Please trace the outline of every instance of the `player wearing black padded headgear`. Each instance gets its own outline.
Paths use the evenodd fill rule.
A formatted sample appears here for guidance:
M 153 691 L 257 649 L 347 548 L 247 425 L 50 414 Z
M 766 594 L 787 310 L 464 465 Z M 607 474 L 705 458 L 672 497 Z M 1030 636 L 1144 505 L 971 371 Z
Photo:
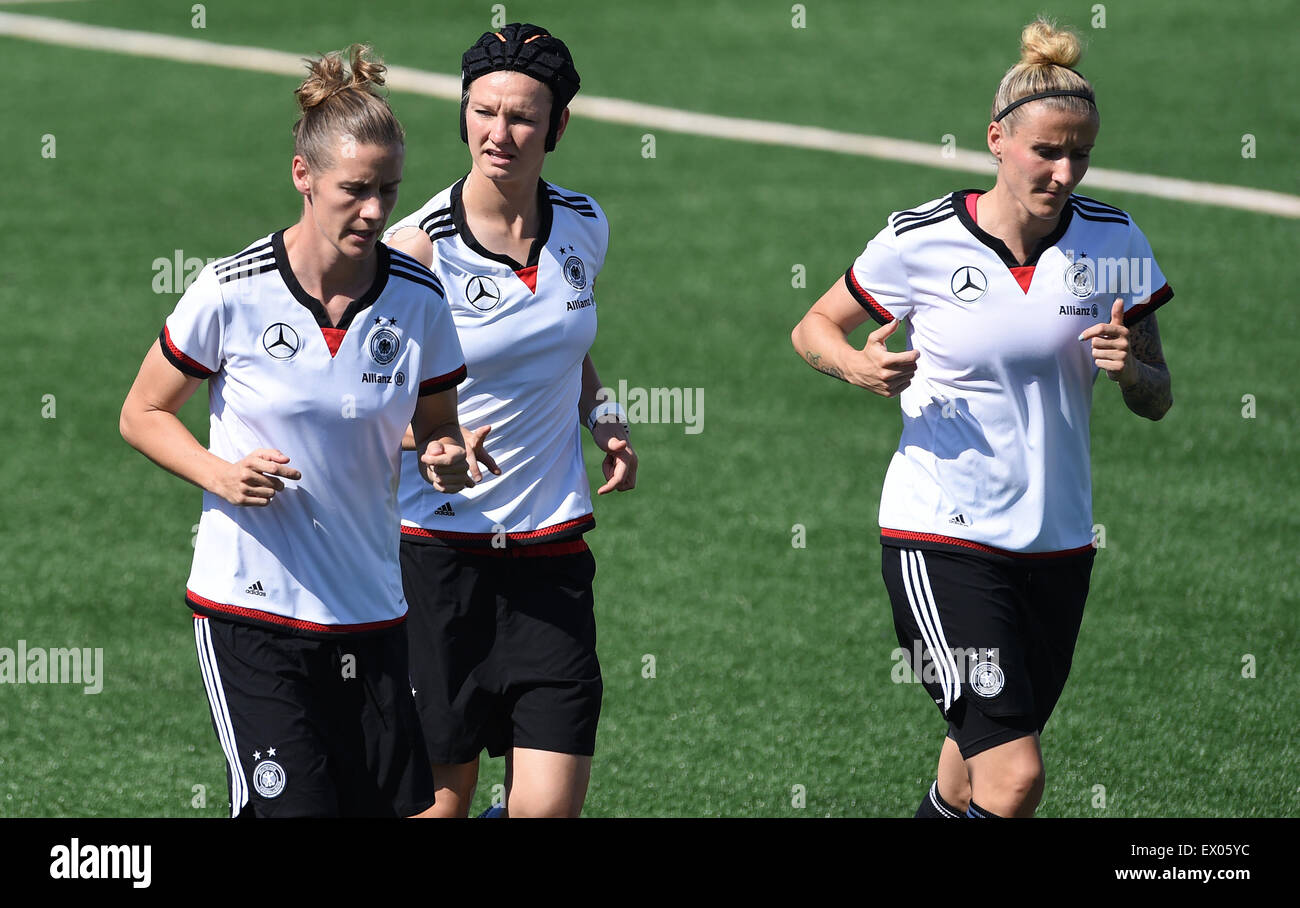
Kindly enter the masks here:
M 586 797 L 604 689 L 594 634 L 594 557 L 583 538 L 593 527 L 595 496 L 634 489 L 639 458 L 630 443 L 625 409 L 609 397 L 589 353 L 597 331 L 596 284 L 605 266 L 610 223 L 594 197 L 549 182 L 541 176 L 550 152 L 564 135 L 579 82 L 566 46 L 537 26 L 513 24 L 483 35 L 463 56 L 461 132 L 470 152 L 469 172 L 394 225 L 384 240 L 431 270 L 445 293 L 468 366 L 457 401 L 477 494 L 428 495 L 414 483 L 417 460 L 408 445 L 398 489 L 404 591 L 409 611 L 410 677 L 436 785 L 436 816 L 467 817 L 476 790 L 482 753 L 506 760 L 505 808 L 510 816 L 579 816 Z M 605 483 L 593 492 L 584 458 L 583 427 L 602 454 Z
M 549 87 L 553 98 L 545 150 L 553 151 L 557 140 L 561 114 L 579 90 L 580 80 L 567 46 L 542 28 L 531 24 L 512 23 L 503 27 L 500 32 L 486 32 L 462 56 L 462 83 L 463 93 L 460 117 L 461 139 L 468 143 L 466 116 L 469 86 L 475 79 L 492 72 L 508 70 L 522 72 Z

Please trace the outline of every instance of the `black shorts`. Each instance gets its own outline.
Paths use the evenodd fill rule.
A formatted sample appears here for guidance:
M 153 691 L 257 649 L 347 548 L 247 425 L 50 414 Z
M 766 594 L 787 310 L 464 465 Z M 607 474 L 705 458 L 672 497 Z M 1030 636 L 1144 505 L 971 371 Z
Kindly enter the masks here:
M 949 723 L 948 735 L 956 741 L 965 759 L 1013 739 L 1042 732 L 1060 696 L 1070 669 L 1088 591 L 1094 551 L 1054 558 L 1014 560 L 959 552 L 902 548 L 885 544 L 883 548 L 882 572 L 891 601 L 897 638 L 905 659 Z
M 500 756 L 513 746 L 577 755 L 593 755 L 603 690 L 597 654 L 592 583 L 595 573 L 595 560 L 586 548 L 572 554 L 515 557 L 472 553 L 439 545 L 402 541 L 401 564 L 407 604 L 411 679 L 429 753 L 434 764 L 468 763 L 486 748 L 490 756 Z
M 404 623 L 377 633 L 343 634 L 334 639 L 318 639 L 197 615 L 194 624 L 199 662 L 208 697 L 214 729 L 226 757 L 232 817 L 402 817 L 417 814 L 434 804 L 435 785 L 410 691 Z

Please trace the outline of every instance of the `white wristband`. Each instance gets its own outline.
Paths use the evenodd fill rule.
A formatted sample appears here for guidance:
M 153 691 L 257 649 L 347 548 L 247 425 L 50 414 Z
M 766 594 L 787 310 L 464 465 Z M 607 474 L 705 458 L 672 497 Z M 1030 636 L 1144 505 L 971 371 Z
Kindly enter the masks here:
M 593 408 L 587 419 L 587 426 L 589 430 L 594 430 L 595 425 L 599 422 L 619 422 L 626 428 L 628 424 L 626 409 L 620 403 L 613 401 L 605 401 Z

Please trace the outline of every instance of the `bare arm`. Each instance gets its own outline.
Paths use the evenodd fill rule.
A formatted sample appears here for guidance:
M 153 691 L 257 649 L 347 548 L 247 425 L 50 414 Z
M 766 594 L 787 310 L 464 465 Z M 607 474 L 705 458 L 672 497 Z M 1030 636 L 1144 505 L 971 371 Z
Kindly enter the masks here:
M 146 355 L 121 411 L 119 426 L 125 440 L 159 466 L 207 491 L 220 496 L 232 504 L 243 506 L 266 506 L 284 485 L 280 478 L 301 479 L 300 471 L 287 467 L 289 458 L 276 449 L 259 449 L 233 464 L 213 454 L 202 446 L 176 415 L 201 383 L 200 379 L 183 374 L 165 359 L 156 340 Z
M 1098 368 L 1119 384 L 1126 404 L 1131 411 L 1152 420 L 1160 420 L 1172 405 L 1171 378 L 1164 360 L 1155 313 L 1150 314 L 1130 328 L 1123 325 L 1123 300 L 1118 298 L 1113 302 L 1110 323 L 1094 325 L 1080 335 L 1080 340 L 1090 340 L 1094 360 Z
M 1153 420 L 1160 420 L 1172 405 L 1171 375 L 1165 362 L 1155 313 L 1151 313 L 1129 329 L 1129 342 L 1135 368 L 1134 376 L 1131 384 L 1120 383 L 1125 403 L 1132 412 Z
M 577 416 L 581 427 L 586 428 L 588 416 L 597 405 L 609 398 L 598 393 L 603 387 L 591 357 L 588 353 L 584 359 L 582 366 L 580 397 Z
M 419 397 L 409 431 L 413 434 L 415 450 L 421 451 L 420 462 L 421 475 L 439 491 L 453 493 L 474 485 L 466 458 L 464 441 L 457 416 L 457 393 L 455 387 L 443 391 Z
M 396 232 L 387 244 L 391 247 L 399 250 L 415 258 L 427 267 L 432 269 L 433 257 L 433 247 L 431 239 L 424 231 L 416 227 L 406 227 Z
M 614 491 L 629 491 L 635 487 L 639 458 L 630 443 L 629 426 L 616 419 L 600 419 L 591 429 L 593 439 L 599 449 L 607 453 L 601 467 L 607 482 L 596 491 L 598 495 Z M 599 393 L 603 386 L 589 354 L 583 360 L 578 417 L 579 423 L 586 428 L 589 415 L 596 406 L 610 398 Z
M 908 386 L 915 373 L 919 353 L 914 350 L 901 353 L 890 353 L 884 342 L 898 327 L 897 320 L 872 331 L 862 351 L 855 348 L 846 340 L 849 334 L 871 317 L 852 296 L 842 281 L 837 281 L 811 308 L 793 330 L 791 337 L 795 350 L 816 370 L 886 397 L 894 397 Z

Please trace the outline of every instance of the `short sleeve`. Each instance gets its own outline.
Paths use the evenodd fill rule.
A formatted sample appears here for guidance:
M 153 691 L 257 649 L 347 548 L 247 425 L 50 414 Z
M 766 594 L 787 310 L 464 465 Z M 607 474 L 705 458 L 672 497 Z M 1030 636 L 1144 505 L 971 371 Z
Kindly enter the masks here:
M 1136 224 L 1132 222 L 1128 255 L 1129 292 L 1125 294 L 1124 324 L 1130 326 L 1136 324 L 1172 298 L 1174 294 L 1156 260 L 1148 240 Z
M 391 244 L 392 239 L 397 232 L 408 227 L 420 228 L 421 212 L 425 209 L 421 208 L 413 212 L 404 218 L 387 228 L 381 237 L 381 241 L 387 244 Z
M 206 379 L 219 370 L 224 358 L 224 309 L 222 296 L 214 265 L 208 263 L 186 290 L 173 311 L 167 318 L 159 337 L 160 347 L 165 357 L 181 372 L 195 378 Z
M 429 304 L 432 314 L 428 321 L 422 348 L 419 393 L 420 397 L 457 387 L 466 377 L 467 373 L 465 361 L 449 306 L 443 298 L 430 295 Z
M 598 275 L 603 268 L 607 256 L 610 232 L 609 222 L 604 211 L 594 199 L 588 197 L 598 219 L 594 231 L 594 240 L 599 258 L 594 264 L 594 272 Z
M 892 227 L 887 225 L 868 244 L 863 252 L 846 272 L 845 281 L 848 291 L 878 323 L 884 325 L 896 319 L 903 319 L 912 313 L 910 286 L 898 253 L 897 240 Z

